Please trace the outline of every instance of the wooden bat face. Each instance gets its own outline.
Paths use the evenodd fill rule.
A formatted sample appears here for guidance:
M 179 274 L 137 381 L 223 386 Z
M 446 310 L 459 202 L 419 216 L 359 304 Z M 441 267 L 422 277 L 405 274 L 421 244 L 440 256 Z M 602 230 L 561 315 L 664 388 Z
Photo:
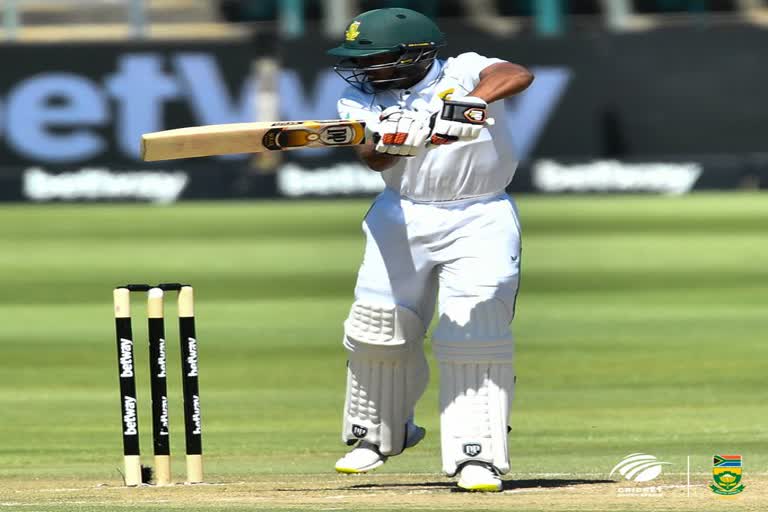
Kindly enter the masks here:
M 144 134 L 141 141 L 141 153 L 144 161 L 154 161 L 242 153 L 254 153 L 268 151 L 278 151 L 310 147 L 349 146 L 365 143 L 365 123 L 360 121 L 346 120 L 324 120 L 322 121 L 298 121 L 239 123 L 203 126 L 168 130 Z

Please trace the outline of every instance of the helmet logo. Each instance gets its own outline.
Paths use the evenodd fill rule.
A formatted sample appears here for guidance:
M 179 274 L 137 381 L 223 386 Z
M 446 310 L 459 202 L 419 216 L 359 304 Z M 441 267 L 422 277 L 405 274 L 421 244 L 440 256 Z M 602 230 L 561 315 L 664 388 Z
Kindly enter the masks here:
M 349 26 L 345 34 L 346 41 L 353 41 L 357 39 L 360 34 L 358 27 L 362 24 L 358 21 L 353 21 Z

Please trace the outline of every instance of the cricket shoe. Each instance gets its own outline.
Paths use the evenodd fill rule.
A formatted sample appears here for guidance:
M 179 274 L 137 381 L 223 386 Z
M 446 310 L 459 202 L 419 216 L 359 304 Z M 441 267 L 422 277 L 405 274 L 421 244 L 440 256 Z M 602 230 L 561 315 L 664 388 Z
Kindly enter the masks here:
M 488 463 L 474 462 L 468 462 L 461 467 L 460 474 L 460 478 L 457 485 L 462 489 L 469 491 L 488 492 L 499 492 L 503 489 L 501 480 L 496 471 Z
M 337 461 L 335 465 L 335 470 L 340 473 L 350 474 L 365 473 L 381 466 L 387 461 L 388 457 L 380 453 L 377 445 L 366 441 L 360 441 L 351 451 Z M 405 448 L 411 448 L 420 442 L 425 437 L 426 429 L 409 422 L 407 426 L 406 441 Z

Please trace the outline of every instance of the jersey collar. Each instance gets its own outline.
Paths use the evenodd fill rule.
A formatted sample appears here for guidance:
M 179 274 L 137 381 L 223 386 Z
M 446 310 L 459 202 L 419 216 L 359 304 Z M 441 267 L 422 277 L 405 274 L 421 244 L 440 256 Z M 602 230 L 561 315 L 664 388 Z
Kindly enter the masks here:
M 424 78 L 414 85 L 407 89 L 412 93 L 419 93 L 432 86 L 438 80 L 442 73 L 444 61 L 435 58 L 432 65 Z

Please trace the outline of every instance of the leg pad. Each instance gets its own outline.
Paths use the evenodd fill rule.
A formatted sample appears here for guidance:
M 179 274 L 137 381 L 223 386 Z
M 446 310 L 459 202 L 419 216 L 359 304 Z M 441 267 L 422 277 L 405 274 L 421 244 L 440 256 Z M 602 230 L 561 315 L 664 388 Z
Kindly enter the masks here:
M 403 450 L 406 440 L 406 423 L 413 413 L 414 406 L 426 388 L 429 372 L 423 349 L 424 323 L 414 312 L 400 306 L 368 303 L 358 301 L 353 306 L 345 325 L 344 345 L 349 354 L 347 378 L 347 388 L 344 411 L 342 440 L 349 444 L 361 439 L 377 445 L 381 454 L 389 456 L 398 454 Z

